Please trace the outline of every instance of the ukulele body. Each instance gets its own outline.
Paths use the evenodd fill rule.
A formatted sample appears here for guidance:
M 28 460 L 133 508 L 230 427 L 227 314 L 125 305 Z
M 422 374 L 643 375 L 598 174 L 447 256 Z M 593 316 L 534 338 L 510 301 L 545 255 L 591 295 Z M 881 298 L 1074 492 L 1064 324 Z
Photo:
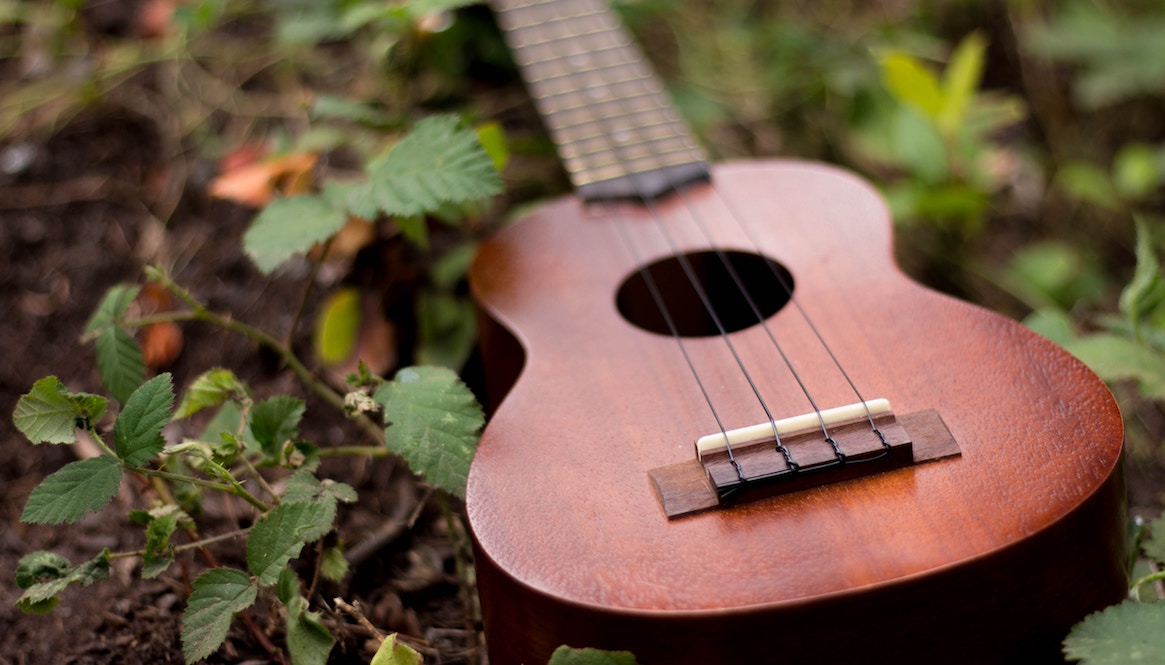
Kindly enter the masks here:
M 483 313 L 482 347 L 492 399 L 505 393 L 486 428 L 468 479 L 467 508 L 475 543 L 477 575 L 492 665 L 543 665 L 558 645 L 632 651 L 641 665 L 688 663 L 926 663 L 1057 662 L 1060 641 L 1084 615 L 1120 600 L 1126 592 L 1122 420 L 1110 393 L 1099 379 L 1069 354 L 1011 320 L 925 289 L 907 279 L 894 264 L 889 216 L 877 193 L 857 178 L 831 167 L 790 161 L 725 164 L 713 169 L 713 184 L 692 187 L 657 204 L 675 247 L 669 245 L 649 211 L 628 203 L 602 209 L 568 197 L 543 206 L 483 244 L 469 276 Z M 707 225 L 720 249 L 762 254 L 782 264 L 794 279 L 794 296 L 865 398 L 886 397 L 898 414 L 936 408 L 960 448 L 956 457 L 669 520 L 648 480 L 647 471 L 692 458 L 695 438 L 719 431 L 674 338 L 632 326 L 617 309 L 616 292 L 641 264 L 709 247 L 696 219 Z M 797 307 L 790 303 L 767 320 L 769 327 L 822 409 L 857 401 Z M 726 428 L 766 420 L 721 337 L 682 340 Z M 813 411 L 761 325 L 728 335 L 778 419 Z

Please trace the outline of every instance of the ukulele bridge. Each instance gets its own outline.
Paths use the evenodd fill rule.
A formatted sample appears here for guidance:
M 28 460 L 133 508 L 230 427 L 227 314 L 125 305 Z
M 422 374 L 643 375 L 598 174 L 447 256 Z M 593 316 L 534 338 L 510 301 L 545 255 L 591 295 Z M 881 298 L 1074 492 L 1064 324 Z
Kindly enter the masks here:
M 863 477 L 959 454 L 959 448 L 938 413 L 932 410 L 897 417 L 883 398 L 700 437 L 695 444 L 696 459 L 648 471 L 665 512 L 670 519 L 715 507 L 721 507 Z

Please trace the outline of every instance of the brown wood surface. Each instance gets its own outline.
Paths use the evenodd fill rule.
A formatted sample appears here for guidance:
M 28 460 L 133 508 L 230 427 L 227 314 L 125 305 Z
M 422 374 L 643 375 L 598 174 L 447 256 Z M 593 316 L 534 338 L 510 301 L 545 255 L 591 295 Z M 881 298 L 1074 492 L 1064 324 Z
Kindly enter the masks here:
M 661 214 L 683 251 L 707 248 L 692 211 L 711 228 L 719 248 L 753 251 L 733 217 L 733 209 L 760 240 L 762 251 L 792 271 L 798 299 L 865 396 L 887 397 L 899 413 L 936 409 L 959 444 L 962 456 L 668 521 L 645 472 L 690 457 L 694 438 L 718 429 L 673 341 L 625 323 L 615 306 L 615 292 L 637 265 L 614 226 L 623 224 L 643 262 L 672 254 L 649 213 L 632 205 L 603 209 L 567 198 L 544 206 L 485 243 L 471 271 L 472 286 L 490 322 L 484 333 L 487 370 L 507 378 L 515 374 L 515 339 L 526 354 L 520 376 L 491 418 L 471 470 L 466 501 L 476 546 L 479 581 L 492 665 L 542 664 L 558 644 L 633 650 L 641 663 L 830 662 L 986 662 L 1055 657 L 1057 642 L 1081 616 L 1121 597 L 1124 586 L 1120 415 L 1105 385 L 1069 354 L 1008 319 L 924 289 L 904 278 L 892 261 L 891 228 L 884 205 L 869 186 L 837 169 L 798 162 L 751 162 L 719 166 L 713 183 L 662 202 Z M 786 306 L 768 322 L 823 408 L 856 401 L 794 306 Z M 706 337 L 685 343 L 728 429 L 764 421 L 722 340 Z M 811 410 L 759 327 L 731 334 L 753 374 L 778 419 Z

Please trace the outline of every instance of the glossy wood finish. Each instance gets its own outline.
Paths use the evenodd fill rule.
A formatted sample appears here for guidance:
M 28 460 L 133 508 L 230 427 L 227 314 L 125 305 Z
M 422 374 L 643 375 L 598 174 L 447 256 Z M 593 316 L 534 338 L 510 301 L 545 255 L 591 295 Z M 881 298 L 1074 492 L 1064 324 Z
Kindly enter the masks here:
M 638 265 L 614 225 L 625 227 L 640 261 L 648 263 L 673 253 L 646 209 L 587 207 L 572 197 L 547 204 L 485 243 L 471 271 L 471 285 L 490 323 L 484 331 L 487 371 L 514 376 L 516 340 L 526 354 L 521 375 L 488 424 L 471 470 L 467 498 L 492 665 L 544 663 L 559 643 L 633 650 L 641 663 L 835 662 L 972 663 L 1055 657 L 1056 645 L 1074 621 L 1123 595 L 1122 422 L 1106 386 L 1069 354 L 1010 320 L 924 289 L 905 278 L 892 261 L 891 227 L 884 204 L 868 185 L 834 168 L 795 162 L 749 162 L 715 168 L 714 183 L 662 202 L 661 215 L 683 252 L 708 246 L 691 213 L 705 221 L 720 248 L 756 252 L 731 212 L 758 237 L 761 252 L 788 267 L 796 282 L 796 296 L 865 396 L 887 397 L 900 413 L 937 409 L 961 448 L 959 457 L 668 521 L 652 489 L 646 471 L 691 458 L 693 439 L 717 429 L 673 339 L 636 329 L 618 314 L 614 293 Z M 768 322 L 823 407 L 852 403 L 854 397 L 794 306 L 786 306 Z M 729 429 L 765 420 L 721 339 L 688 339 L 685 344 Z M 764 394 L 778 419 L 807 412 L 807 402 L 758 326 L 731 335 Z

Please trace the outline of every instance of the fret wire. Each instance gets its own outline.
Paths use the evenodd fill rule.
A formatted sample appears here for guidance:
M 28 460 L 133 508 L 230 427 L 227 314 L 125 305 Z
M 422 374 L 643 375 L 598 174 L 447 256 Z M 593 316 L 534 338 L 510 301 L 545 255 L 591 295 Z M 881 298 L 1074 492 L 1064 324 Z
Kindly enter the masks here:
M 646 140 L 657 141 L 674 138 L 688 141 L 681 131 L 677 131 L 676 124 L 670 121 L 646 121 L 641 124 L 630 122 L 625 118 L 614 117 L 607 119 L 613 122 L 617 122 L 620 126 L 614 131 L 631 131 L 637 129 L 642 129 L 649 135 Z M 583 133 L 597 123 L 593 121 L 585 125 L 573 125 L 566 127 L 551 128 L 557 135 L 562 136 L 570 142 L 574 143 L 590 141 L 608 135 L 601 128 L 590 133 Z
M 577 68 L 576 71 L 588 71 L 575 62 L 571 62 L 582 59 L 589 60 L 597 60 L 610 55 L 626 55 L 627 50 L 625 46 L 615 45 L 594 50 L 588 53 L 577 53 L 565 55 L 556 54 L 552 57 L 541 60 L 532 60 L 522 64 L 532 69 L 551 64 L 561 64 Z M 629 64 L 643 64 L 628 60 L 621 60 L 616 65 Z
M 529 83 L 541 83 L 598 73 L 604 73 L 604 78 L 613 74 L 624 74 L 614 81 L 633 80 L 646 80 L 659 81 L 656 77 L 638 63 L 624 61 L 604 63 L 593 66 L 581 66 L 562 59 L 529 65 L 532 74 L 525 79 Z
M 585 142 L 576 143 L 569 152 L 563 151 L 563 158 L 584 158 L 602 154 L 615 149 L 625 152 L 627 160 L 650 158 L 655 155 L 665 155 L 683 151 L 690 151 L 690 146 L 678 139 L 661 139 L 661 140 L 624 143 L 605 141 L 595 148 L 588 148 Z M 674 144 L 678 142 L 678 146 L 668 146 L 669 142 Z
M 601 35 L 609 35 L 614 36 L 620 40 L 619 45 L 626 45 L 630 47 L 631 43 L 624 35 L 605 27 L 598 29 L 585 31 L 571 34 L 572 35 L 549 37 L 527 42 L 522 42 L 518 40 L 523 36 L 519 34 L 514 34 L 514 48 L 519 49 L 557 42 L 562 42 Z
M 532 20 L 526 23 L 508 23 L 504 25 L 505 29 L 511 31 L 519 31 L 540 28 L 551 24 L 581 20 L 593 17 L 602 18 L 602 13 L 598 11 L 591 11 L 577 14 L 561 15 L 547 19 L 538 19 Z M 533 13 L 520 11 L 516 13 Z M 511 14 L 508 18 L 513 18 Z
M 634 163 L 628 162 L 621 162 L 617 159 L 596 164 L 587 165 L 578 171 L 572 169 L 570 160 L 566 160 L 568 172 L 575 173 L 586 180 L 580 180 L 580 184 L 587 184 L 611 180 L 630 175 L 646 173 L 664 168 L 695 163 L 702 160 L 694 159 L 690 150 L 677 150 L 665 155 L 653 155 L 650 159 L 650 163 L 640 164 L 645 160 L 638 160 Z

